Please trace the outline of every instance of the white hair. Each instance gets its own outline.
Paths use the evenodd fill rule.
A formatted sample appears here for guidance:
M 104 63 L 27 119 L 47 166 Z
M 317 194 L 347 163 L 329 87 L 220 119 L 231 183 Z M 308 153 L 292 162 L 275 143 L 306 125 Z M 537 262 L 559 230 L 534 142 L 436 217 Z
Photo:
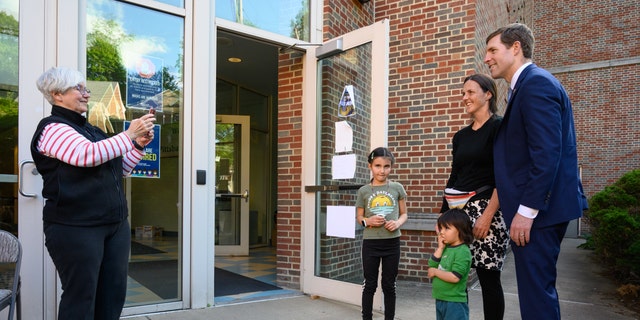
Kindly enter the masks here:
M 52 95 L 56 93 L 62 93 L 71 88 L 79 84 L 84 84 L 86 81 L 84 76 L 77 70 L 65 67 L 54 67 L 44 72 L 37 80 L 36 83 L 38 89 L 49 103 L 54 104 L 53 96 Z

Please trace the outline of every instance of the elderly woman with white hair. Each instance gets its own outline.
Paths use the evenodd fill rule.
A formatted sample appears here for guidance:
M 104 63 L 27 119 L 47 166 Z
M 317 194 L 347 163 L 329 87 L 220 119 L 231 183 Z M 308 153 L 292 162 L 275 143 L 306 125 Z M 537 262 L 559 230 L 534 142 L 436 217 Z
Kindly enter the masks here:
M 46 200 L 43 211 L 43 218 L 46 246 L 60 277 L 63 291 L 59 309 L 58 319 L 119 319 L 126 296 L 127 276 L 131 231 L 127 217 L 128 211 L 121 177 L 128 175 L 144 155 L 144 148 L 153 138 L 154 115 L 148 114 L 133 120 L 126 131 L 110 137 L 98 128 L 88 123 L 85 115 L 90 95 L 84 76 L 76 70 L 62 67 L 50 68 L 40 76 L 36 83 L 38 88 L 52 106 L 51 115 L 41 120 L 34 134 L 31 144 L 31 152 L 36 166 L 43 179 L 42 195 Z

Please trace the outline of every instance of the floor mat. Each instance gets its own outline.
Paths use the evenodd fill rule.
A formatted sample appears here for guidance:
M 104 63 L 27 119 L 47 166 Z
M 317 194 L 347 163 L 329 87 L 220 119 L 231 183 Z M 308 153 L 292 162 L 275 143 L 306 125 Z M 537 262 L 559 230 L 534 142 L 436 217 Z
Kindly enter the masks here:
M 156 261 L 135 262 L 129 263 L 129 276 L 142 285 L 164 299 L 174 299 L 178 297 L 178 264 L 177 260 L 154 260 Z
M 131 241 L 131 255 L 137 255 L 152 254 L 165 253 L 165 251 L 160 250 L 140 243 L 135 241 Z
M 275 290 L 279 290 L 282 288 L 247 277 L 218 268 L 215 268 L 215 273 L 214 277 L 215 281 L 214 293 L 215 297 L 234 295 L 242 293 Z
M 129 276 L 142 285 L 164 299 L 174 299 L 178 297 L 178 264 L 177 260 L 153 260 L 155 261 L 135 262 L 129 263 Z M 282 288 L 263 282 L 218 268 L 215 268 L 215 296 L 217 297 L 234 295 L 244 293 L 277 290 Z

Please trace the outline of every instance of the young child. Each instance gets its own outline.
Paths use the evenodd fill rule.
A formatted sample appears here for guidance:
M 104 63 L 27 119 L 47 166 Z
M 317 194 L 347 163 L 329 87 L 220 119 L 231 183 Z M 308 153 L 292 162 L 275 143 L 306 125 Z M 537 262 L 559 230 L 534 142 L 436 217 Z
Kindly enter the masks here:
M 406 198 L 406 193 L 403 186 L 399 183 L 387 180 L 394 162 L 394 157 L 388 149 L 380 147 L 373 150 L 367 158 L 372 175 L 371 182 L 358 190 L 356 203 L 358 223 L 364 226 L 362 248 L 362 260 L 364 279 L 362 298 L 362 319 L 367 320 L 372 319 L 373 299 L 377 287 L 379 268 L 382 262 L 382 274 L 381 285 L 384 296 L 385 320 L 394 320 L 396 300 L 396 280 L 400 258 L 400 228 L 407 219 Z
M 429 260 L 428 278 L 432 279 L 432 294 L 436 301 L 436 315 L 438 320 L 454 320 L 469 319 L 469 313 L 467 291 L 467 280 L 471 265 L 472 256 L 468 245 L 473 241 L 472 225 L 468 216 L 462 209 L 451 209 L 442 214 L 437 221 L 438 247 Z

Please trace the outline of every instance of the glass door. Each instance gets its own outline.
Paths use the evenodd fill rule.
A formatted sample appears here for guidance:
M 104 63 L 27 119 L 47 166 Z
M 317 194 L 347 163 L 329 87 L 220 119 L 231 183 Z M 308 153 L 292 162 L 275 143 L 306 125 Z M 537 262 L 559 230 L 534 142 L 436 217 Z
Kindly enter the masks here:
M 50 48 L 52 38 L 46 36 L 44 30 L 56 30 L 50 19 L 32 19 L 33 16 L 46 17 L 44 4 L 37 1 L 21 0 L 0 1 L 0 10 L 3 14 L 1 42 L 3 61 L 0 65 L 0 82 L 2 86 L 1 113 L 2 141 L 0 145 L 0 161 L 2 165 L 2 188 L 3 206 L 13 201 L 5 198 L 13 199 L 14 207 L 9 209 L 3 208 L 6 215 L 13 210 L 11 225 L 17 224 L 17 231 L 23 250 L 21 268 L 21 283 L 20 294 L 22 302 L 21 315 L 23 319 L 55 319 L 55 272 L 44 245 L 42 215 L 43 199 L 40 195 L 42 188 L 42 180 L 34 166 L 30 150 L 30 141 L 38 123 L 50 110 L 35 84 L 35 79 L 45 70 L 56 63 L 51 55 L 43 55 L 45 48 Z M 33 302 L 27 305 L 25 301 Z
M 5 57 L 0 65 L 0 142 L 0 188 L 0 229 L 12 232 L 17 235 L 18 228 L 17 219 L 18 175 L 17 157 L 18 143 L 18 27 L 18 0 L 13 0 L 0 6 L 0 50 Z
M 152 170 L 135 171 L 132 177 L 125 179 L 125 190 L 129 206 L 132 237 L 127 299 L 123 315 L 181 309 L 189 298 L 190 268 L 182 266 L 189 258 L 190 250 L 184 250 L 183 206 L 190 206 L 183 201 L 184 162 L 184 131 L 185 107 L 190 98 L 185 83 L 185 23 L 186 9 L 154 1 L 142 5 L 121 1 L 68 1 L 46 2 L 30 0 L 11 0 L 20 4 L 20 36 L 20 40 L 19 89 L 19 126 L 11 129 L 18 131 L 17 148 L 1 143 L 0 158 L 12 162 L 19 174 L 16 178 L 0 172 L 0 181 L 17 181 L 16 190 L 19 222 L 18 229 L 24 250 L 22 265 L 22 301 L 32 302 L 22 313 L 24 319 L 55 319 L 61 288 L 56 282 L 56 271 L 45 248 L 42 227 L 42 180 L 32 164 L 29 146 L 38 121 L 50 114 L 51 106 L 36 89 L 35 81 L 43 71 L 53 66 L 67 66 L 75 68 L 85 74 L 91 95 L 87 120 L 110 135 L 120 133 L 128 123 L 153 107 L 156 111 L 156 143 L 145 159 L 148 164 L 154 163 Z M 33 20 L 34 15 L 44 19 Z M 4 0 L 0 10 L 4 10 Z
M 306 193 L 303 197 L 303 213 L 315 213 L 314 218 L 303 219 L 303 230 L 312 230 L 304 233 L 303 262 L 304 292 L 318 295 L 355 304 L 360 304 L 363 277 L 360 257 L 362 234 L 362 228 L 355 224 L 355 200 L 357 189 L 369 181 L 370 175 L 366 165 L 366 156 L 373 147 L 387 146 L 388 53 L 388 20 L 383 20 L 368 27 L 362 28 L 328 41 L 321 47 L 308 50 L 305 63 L 308 67 L 305 76 L 308 82 L 306 89 L 311 93 L 305 99 L 303 130 L 303 163 L 312 164 L 303 168 L 303 181 Z M 341 213 L 338 219 L 343 226 L 354 231 L 353 235 L 336 235 L 329 233 L 329 222 L 327 210 L 333 206 L 347 207 Z M 382 306 L 379 292 L 374 303 L 377 308 Z M 344 170 L 350 163 L 354 165 L 351 171 L 344 175 Z
M 184 56 L 185 28 L 185 11 L 182 7 L 162 6 L 148 7 L 121 1 L 109 0 L 100 2 L 86 1 L 85 20 L 80 20 L 80 34 L 84 36 L 85 44 L 87 87 L 92 90 L 87 115 L 88 121 L 110 135 L 121 133 L 132 120 L 140 117 L 153 109 L 156 117 L 154 141 L 147 147 L 145 157 L 125 181 L 125 191 L 127 196 L 132 234 L 128 274 L 128 289 L 123 316 L 152 311 L 177 309 L 182 308 L 185 297 L 185 280 L 188 276 L 184 258 L 183 200 L 184 126 L 185 113 Z
M 19 179 L 18 172 L 19 168 L 18 153 L 18 134 L 19 124 L 18 114 L 19 110 L 18 105 L 18 77 L 19 27 L 18 0 L 11 0 L 0 3 L 0 53 L 3 57 L 0 62 L 0 229 L 10 232 L 19 237 L 18 230 L 18 199 L 19 189 L 22 185 L 18 184 Z M 0 318 L 6 318 L 9 308 L 5 308 L 0 314 Z M 1 288 L 6 288 L 10 283 L 0 280 L 2 284 Z M 29 166 L 26 162 L 23 166 Z
M 249 209 L 250 131 L 250 116 L 217 115 L 216 120 L 215 159 L 216 165 L 215 190 L 216 188 L 215 219 L 215 255 L 249 255 Z

